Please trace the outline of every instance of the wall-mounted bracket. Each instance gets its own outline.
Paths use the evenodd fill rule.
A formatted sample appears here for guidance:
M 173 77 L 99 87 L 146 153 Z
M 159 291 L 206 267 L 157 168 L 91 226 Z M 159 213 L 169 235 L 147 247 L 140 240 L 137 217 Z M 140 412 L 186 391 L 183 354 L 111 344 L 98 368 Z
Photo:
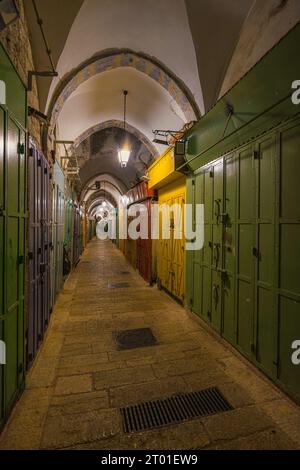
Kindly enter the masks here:
M 28 91 L 32 91 L 32 82 L 33 76 L 44 77 L 56 77 L 58 76 L 58 72 L 54 71 L 28 71 L 28 85 L 27 89 Z
M 28 115 L 31 116 L 32 116 L 46 123 L 47 125 L 48 121 L 48 117 L 40 111 L 30 106 L 28 106 Z

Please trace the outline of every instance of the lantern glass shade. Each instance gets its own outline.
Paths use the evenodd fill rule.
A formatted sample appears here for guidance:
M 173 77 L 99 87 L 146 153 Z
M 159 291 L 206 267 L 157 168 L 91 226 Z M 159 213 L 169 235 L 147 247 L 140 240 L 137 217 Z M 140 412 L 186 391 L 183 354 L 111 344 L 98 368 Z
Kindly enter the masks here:
M 118 152 L 119 161 L 122 167 L 126 167 L 129 160 L 130 154 L 130 150 L 126 149 L 120 149 Z

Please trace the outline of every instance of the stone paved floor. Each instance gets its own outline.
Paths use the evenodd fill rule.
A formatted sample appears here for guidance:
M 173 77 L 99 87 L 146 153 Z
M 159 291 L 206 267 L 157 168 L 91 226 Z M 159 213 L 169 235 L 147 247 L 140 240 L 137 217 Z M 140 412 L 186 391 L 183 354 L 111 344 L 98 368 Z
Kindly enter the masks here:
M 148 286 L 128 264 L 121 253 L 111 243 L 96 241 L 90 243 L 76 269 L 69 277 L 58 299 L 46 339 L 35 363 L 28 376 L 27 387 L 0 439 L 0 449 L 194 449 L 300 449 L 300 409 L 242 358 L 213 336 L 193 317 L 164 293 Z M 124 435 L 118 409 L 120 406 L 171 395 L 175 393 L 202 389 L 217 385 L 234 407 L 232 411 L 156 430 L 130 435 Z M 151 327 L 160 344 L 153 347 L 118 352 L 112 333 L 120 329 L 130 329 L 140 327 Z M 110 289 L 108 284 L 128 281 L 130 287 L 126 289 Z

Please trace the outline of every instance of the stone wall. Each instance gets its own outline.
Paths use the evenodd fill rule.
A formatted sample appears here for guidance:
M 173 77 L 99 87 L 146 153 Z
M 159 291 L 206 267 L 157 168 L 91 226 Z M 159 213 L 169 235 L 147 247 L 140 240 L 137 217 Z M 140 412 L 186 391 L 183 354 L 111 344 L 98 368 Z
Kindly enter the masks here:
M 0 33 L 0 40 L 9 55 L 11 60 L 18 72 L 23 82 L 27 87 L 27 75 L 29 70 L 35 70 L 32 53 L 27 24 L 24 11 L 23 0 L 16 0 L 16 4 L 20 13 L 20 17 L 13 23 Z M 39 121 L 35 118 L 29 116 L 28 121 L 28 130 L 30 134 L 36 141 L 39 147 L 41 145 L 41 126 Z M 33 78 L 33 91 L 28 92 L 28 105 L 34 107 L 35 109 L 39 109 L 39 104 L 36 80 Z
M 300 19 L 300 0 L 256 0 L 245 21 L 239 39 L 228 68 L 221 89 L 219 97 L 223 95 L 285 35 Z

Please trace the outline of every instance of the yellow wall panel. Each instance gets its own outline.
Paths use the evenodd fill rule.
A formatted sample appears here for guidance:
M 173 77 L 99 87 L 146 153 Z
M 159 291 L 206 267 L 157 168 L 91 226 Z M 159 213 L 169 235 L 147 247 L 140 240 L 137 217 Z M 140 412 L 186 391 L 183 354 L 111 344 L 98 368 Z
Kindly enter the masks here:
M 180 173 L 175 171 L 174 151 L 173 147 L 170 147 L 149 167 L 147 172 L 149 177 L 148 185 L 149 189 L 158 189 L 175 180 L 181 177 L 183 175 Z

